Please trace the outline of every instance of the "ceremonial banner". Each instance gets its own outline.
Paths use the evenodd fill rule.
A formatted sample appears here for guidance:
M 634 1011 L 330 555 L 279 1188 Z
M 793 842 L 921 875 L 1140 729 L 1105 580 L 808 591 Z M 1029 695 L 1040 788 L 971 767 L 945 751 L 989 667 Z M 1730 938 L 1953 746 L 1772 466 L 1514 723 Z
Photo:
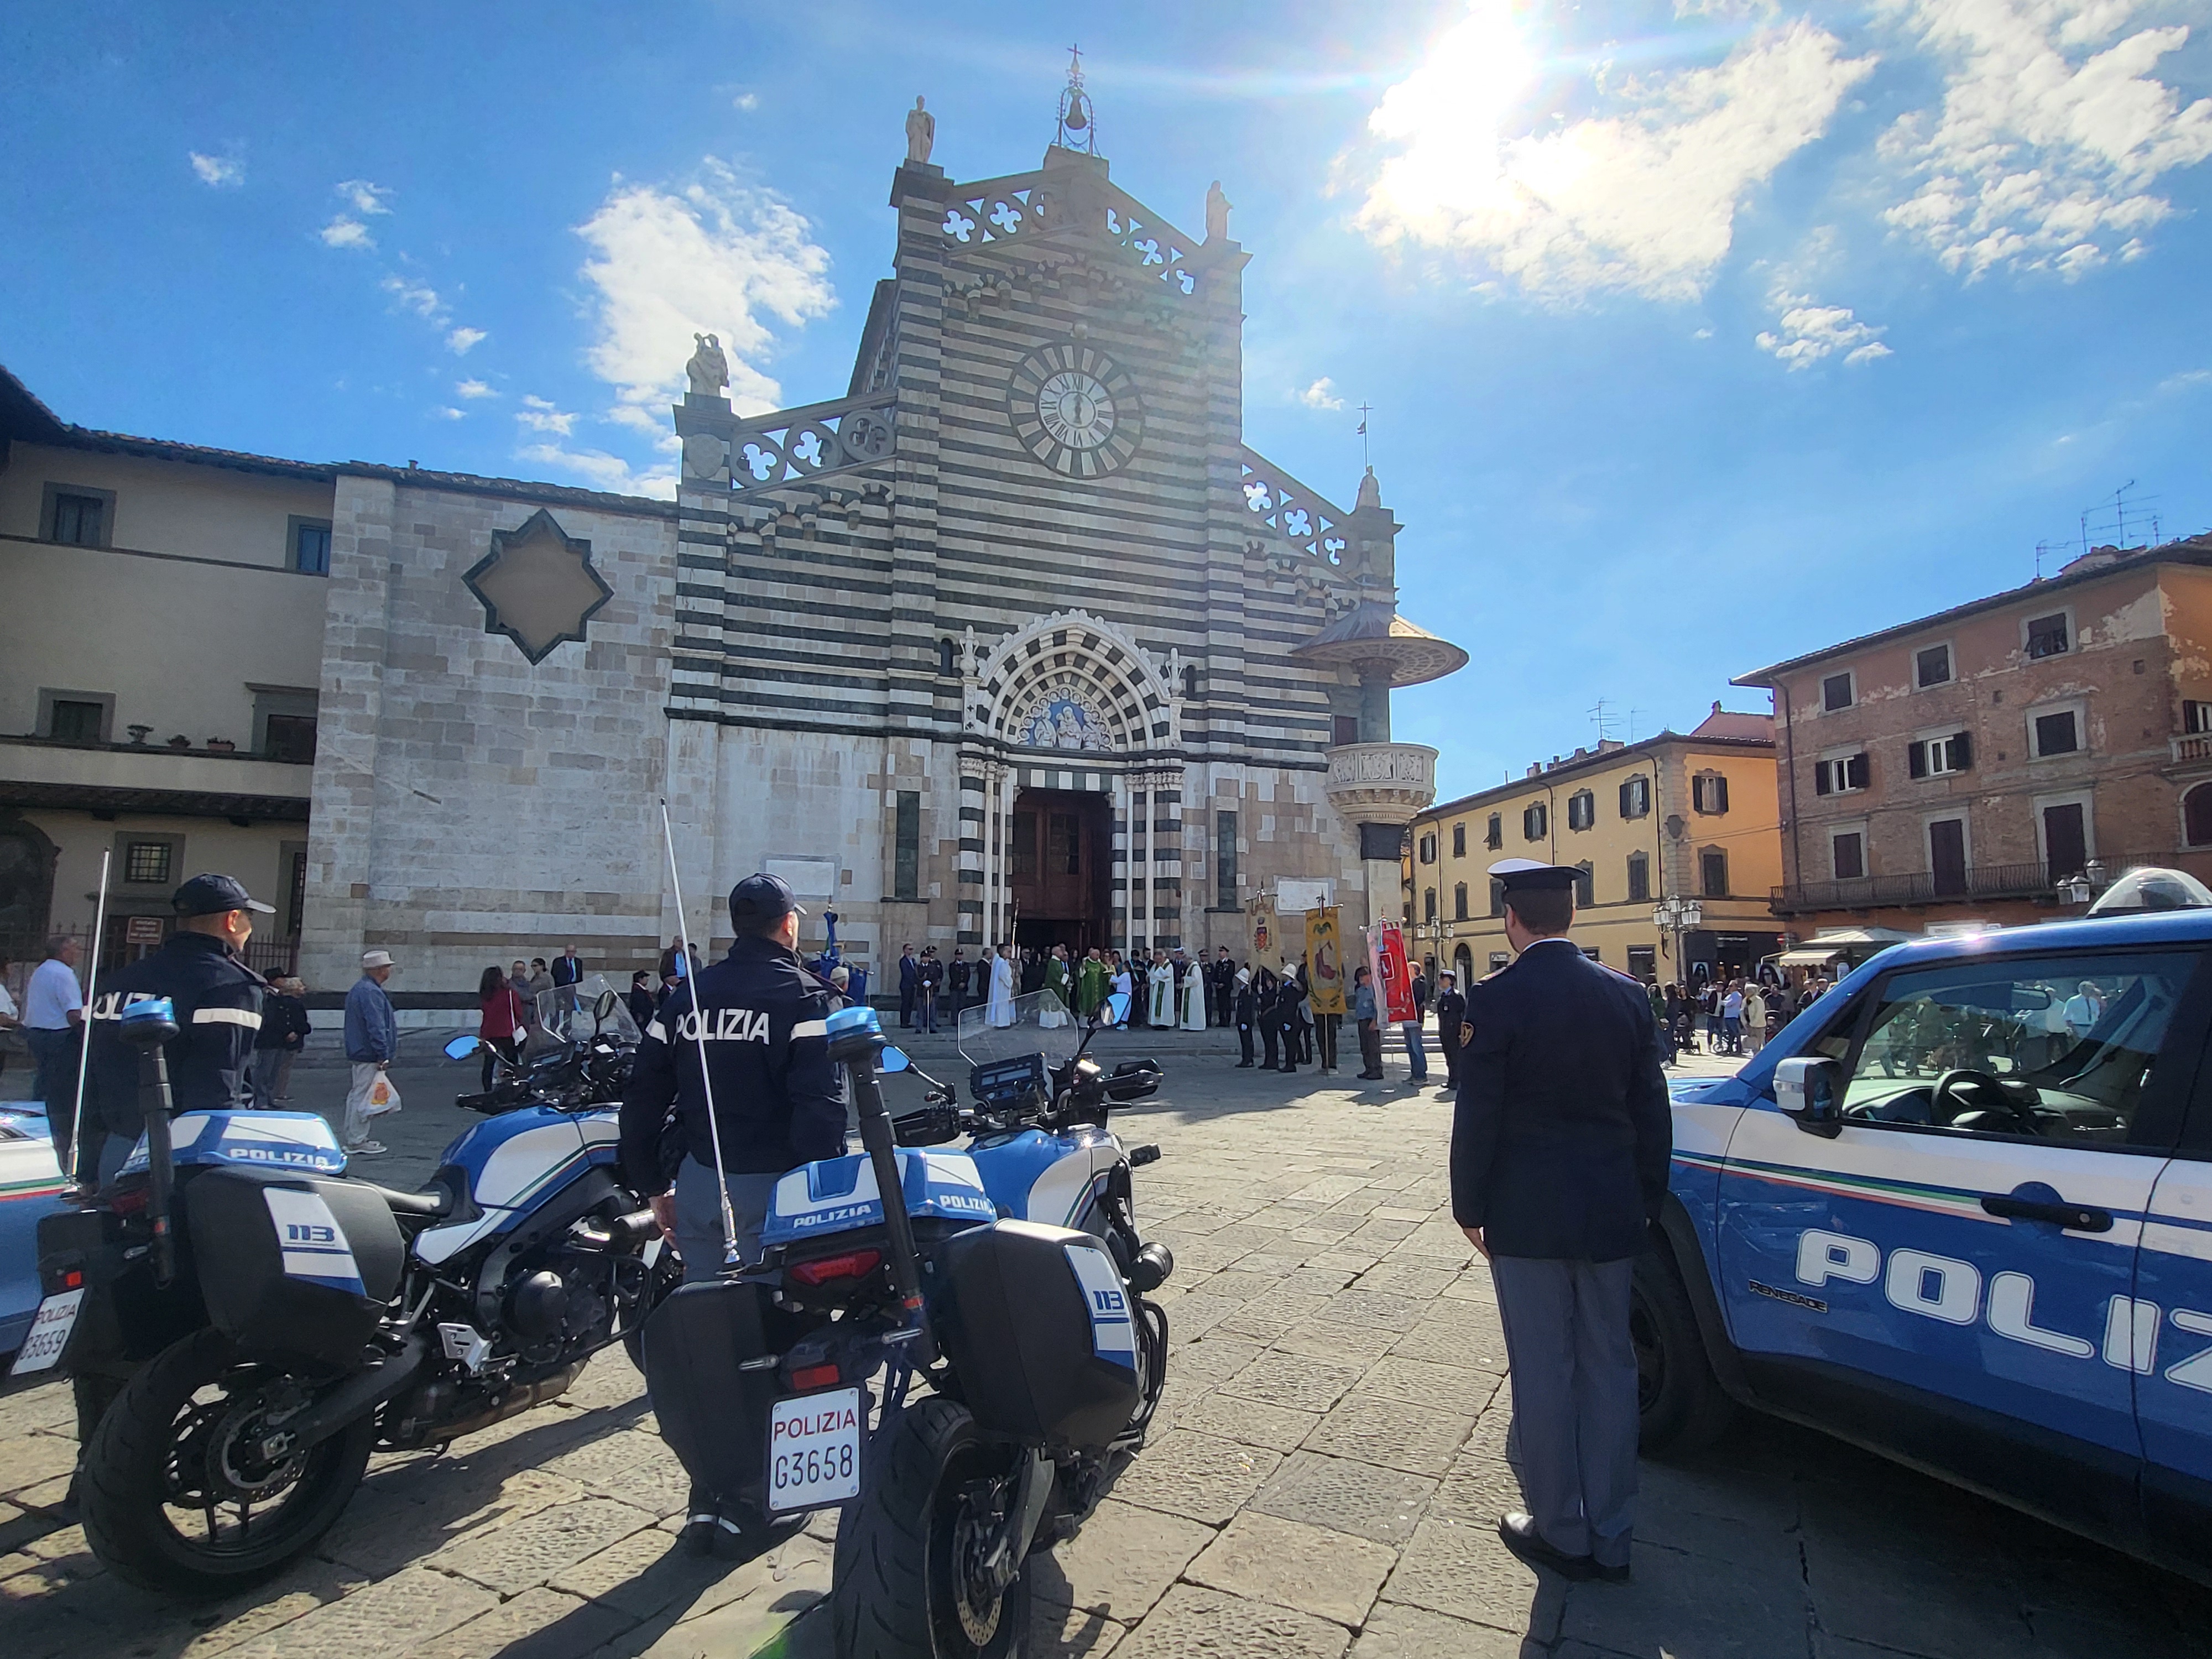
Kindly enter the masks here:
M 1369 929 L 1368 938 L 1370 970 L 1376 989 L 1376 1006 L 1384 1024 L 1410 1024 L 1415 1018 L 1411 978 L 1400 927 L 1395 923 L 1383 921 Z
M 1280 929 L 1273 898 L 1262 896 L 1248 902 L 1248 953 L 1246 964 L 1255 975 L 1263 969 L 1280 975 L 1283 970 Z
M 1306 914 L 1304 958 L 1309 979 L 1310 1007 L 1316 1015 L 1343 1015 L 1347 1012 L 1340 945 L 1339 908 L 1329 905 Z

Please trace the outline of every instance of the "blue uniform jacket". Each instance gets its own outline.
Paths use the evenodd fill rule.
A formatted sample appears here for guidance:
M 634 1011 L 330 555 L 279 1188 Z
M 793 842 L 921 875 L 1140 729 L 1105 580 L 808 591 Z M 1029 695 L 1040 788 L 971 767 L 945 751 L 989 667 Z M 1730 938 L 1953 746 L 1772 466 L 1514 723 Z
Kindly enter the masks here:
M 660 1131 L 672 1102 L 689 1155 L 712 1170 L 714 1158 L 699 1059 L 703 1037 L 726 1171 L 732 1173 L 781 1173 L 800 1164 L 842 1155 L 847 1114 L 836 1066 L 829 1057 L 825 1024 L 835 995 L 779 943 L 757 937 L 739 939 L 726 959 L 677 984 L 643 1035 L 620 1113 L 621 1156 L 627 1181 L 648 1197 L 672 1185 L 659 1158 Z M 695 987 L 704 1017 L 694 1012 Z
M 1473 1033 L 1462 1053 L 1450 1158 L 1453 1212 L 1460 1225 L 1483 1228 L 1492 1253 L 1515 1257 L 1607 1261 L 1638 1255 L 1665 1194 L 1671 1153 L 1672 1114 L 1649 1002 L 1642 986 L 1588 959 L 1563 938 L 1536 942 L 1508 967 L 1469 988 L 1466 1018 Z
M 251 1108 L 246 1078 L 259 1027 L 266 982 L 217 939 L 204 933 L 179 932 L 149 957 L 101 976 L 90 1018 L 87 1116 L 109 1133 L 136 1139 L 145 1124 L 139 1093 L 138 1050 L 121 1042 L 118 1028 L 123 1006 L 152 997 L 170 997 L 180 1034 L 165 1048 L 173 1103 L 176 1112 Z

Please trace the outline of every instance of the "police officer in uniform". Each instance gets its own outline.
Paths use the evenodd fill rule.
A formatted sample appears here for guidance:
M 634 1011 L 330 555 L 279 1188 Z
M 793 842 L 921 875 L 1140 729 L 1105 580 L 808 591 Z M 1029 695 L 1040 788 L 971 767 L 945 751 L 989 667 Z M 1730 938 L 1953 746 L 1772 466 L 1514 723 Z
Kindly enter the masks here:
M 747 877 L 731 890 L 729 909 L 735 942 L 727 958 L 678 982 L 643 1034 L 620 1113 L 621 1152 L 626 1179 L 645 1196 L 684 1259 L 687 1282 L 714 1278 L 724 1267 L 725 1245 L 701 1054 L 710 1071 L 725 1184 L 736 1222 L 738 1250 L 749 1263 L 760 1258 L 759 1234 L 776 1177 L 799 1164 L 843 1154 L 847 1113 L 836 1069 L 829 1056 L 825 1025 L 835 993 L 802 965 L 796 952 L 799 909 L 787 883 L 764 872 Z M 662 1128 L 672 1103 L 684 1155 L 672 1180 L 661 1157 Z
M 1511 858 L 1489 866 L 1504 884 L 1504 926 L 1516 960 L 1470 988 L 1450 1158 L 1454 1218 L 1492 1266 L 1514 1388 L 1514 1425 L 1528 1510 L 1503 1516 L 1498 1534 L 1516 1556 L 1576 1579 L 1627 1579 L 1639 1428 L 1638 1375 L 1629 1326 L 1631 1273 L 1665 1194 L 1673 1127 L 1656 1030 L 1645 993 L 1636 981 L 1588 959 L 1570 939 L 1577 870 Z
M 144 1126 L 140 1095 L 139 1051 L 121 1041 L 118 1021 L 124 1006 L 150 998 L 170 998 L 179 1034 L 166 1046 L 167 1067 L 175 1112 L 252 1109 L 249 1073 L 268 981 L 245 964 L 241 953 L 254 930 L 253 915 L 273 914 L 273 906 L 252 899 L 240 883 L 227 874 L 200 874 L 182 884 L 172 896 L 176 927 L 160 950 L 103 978 L 91 1017 L 87 1127 L 76 1166 L 80 1177 L 107 1182 L 131 1152 Z

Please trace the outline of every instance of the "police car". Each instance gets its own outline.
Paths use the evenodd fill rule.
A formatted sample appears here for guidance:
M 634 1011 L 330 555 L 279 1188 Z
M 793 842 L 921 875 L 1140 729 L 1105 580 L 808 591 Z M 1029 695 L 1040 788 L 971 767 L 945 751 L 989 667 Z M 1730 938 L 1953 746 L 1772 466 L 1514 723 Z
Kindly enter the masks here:
M 1676 1091 L 1671 1188 L 1653 1249 L 1638 1265 L 1633 1315 L 1646 1451 L 1687 1451 L 1722 1433 L 1739 1403 L 1813 1426 L 2212 1583 L 2212 908 L 2112 915 L 1894 946 L 1856 969 L 1784 1030 L 1735 1077 Z

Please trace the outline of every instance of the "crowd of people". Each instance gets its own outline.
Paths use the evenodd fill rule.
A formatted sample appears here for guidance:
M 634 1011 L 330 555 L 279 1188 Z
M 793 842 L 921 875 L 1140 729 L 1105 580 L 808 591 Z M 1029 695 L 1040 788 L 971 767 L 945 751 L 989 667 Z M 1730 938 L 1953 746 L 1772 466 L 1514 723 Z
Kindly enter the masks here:
M 1648 983 L 1647 993 L 1664 1047 L 1666 1064 L 1674 1065 L 1682 1053 L 1747 1057 L 1759 1053 L 1769 1032 L 1778 1030 L 1825 994 L 1832 981 L 1814 974 L 1796 991 L 1775 978 L 1723 975 L 1704 982 L 1693 991 L 1675 983 L 1662 988 L 1655 979 Z

